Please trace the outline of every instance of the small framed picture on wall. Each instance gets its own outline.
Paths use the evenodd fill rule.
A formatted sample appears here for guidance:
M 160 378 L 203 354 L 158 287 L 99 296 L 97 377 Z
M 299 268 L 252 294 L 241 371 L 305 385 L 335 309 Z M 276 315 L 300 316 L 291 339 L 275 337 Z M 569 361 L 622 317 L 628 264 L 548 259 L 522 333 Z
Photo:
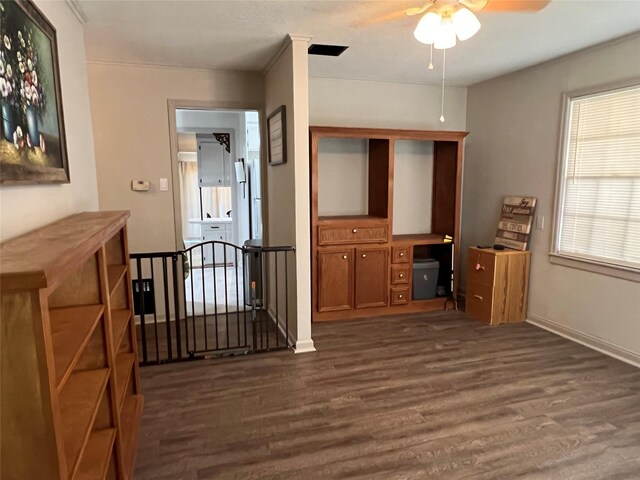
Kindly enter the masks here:
M 269 165 L 273 166 L 278 165 L 285 164 L 287 160 L 287 156 L 286 147 L 287 143 L 286 138 L 286 107 L 282 105 L 267 117 L 268 143 L 268 157 Z

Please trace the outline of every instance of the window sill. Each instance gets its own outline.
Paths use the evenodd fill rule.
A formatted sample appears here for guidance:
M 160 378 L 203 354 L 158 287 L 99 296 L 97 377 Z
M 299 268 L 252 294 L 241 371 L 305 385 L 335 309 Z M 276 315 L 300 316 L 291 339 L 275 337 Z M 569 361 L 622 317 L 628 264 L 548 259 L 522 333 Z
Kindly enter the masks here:
M 633 282 L 640 283 L 640 270 L 629 267 L 620 266 L 616 266 L 602 262 L 553 253 L 549 253 L 549 259 L 550 263 L 591 272 L 598 274 L 619 278 Z

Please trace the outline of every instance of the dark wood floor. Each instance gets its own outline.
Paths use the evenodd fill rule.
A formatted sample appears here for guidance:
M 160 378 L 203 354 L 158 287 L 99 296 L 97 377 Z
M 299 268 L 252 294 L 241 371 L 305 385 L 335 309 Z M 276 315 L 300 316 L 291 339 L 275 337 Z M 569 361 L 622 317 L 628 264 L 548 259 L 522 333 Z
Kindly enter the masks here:
M 490 327 L 468 320 L 462 313 L 451 313 L 313 325 L 313 334 L 318 353 L 298 355 L 286 352 L 141 368 L 142 383 L 146 400 L 136 472 L 136 479 L 330 479 L 334 478 L 413 479 L 607 479 L 640 479 L 640 370 L 528 324 Z

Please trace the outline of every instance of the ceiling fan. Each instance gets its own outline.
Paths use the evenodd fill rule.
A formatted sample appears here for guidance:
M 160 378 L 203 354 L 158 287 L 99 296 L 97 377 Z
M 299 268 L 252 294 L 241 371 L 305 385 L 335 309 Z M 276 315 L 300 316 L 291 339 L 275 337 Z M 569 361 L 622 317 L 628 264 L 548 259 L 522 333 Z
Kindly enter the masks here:
M 410 8 L 404 11 L 406 15 L 411 16 L 420 15 L 426 12 L 418 24 L 414 33 L 415 38 L 422 43 L 430 44 L 437 49 L 443 49 L 450 48 L 456 45 L 456 37 L 463 41 L 473 36 L 480 28 L 480 23 L 474 13 L 479 11 L 496 12 L 536 12 L 547 6 L 550 0 L 431 0 L 422 6 Z
M 444 110 L 446 63 L 446 50 L 456 46 L 456 39 L 463 41 L 469 39 L 479 31 L 481 25 L 474 12 L 484 11 L 491 12 L 536 12 L 546 7 L 550 0 L 431 0 L 422 6 L 410 8 L 404 11 L 407 16 L 424 15 L 418 23 L 414 32 L 414 36 L 418 41 L 431 47 L 428 70 L 433 70 L 433 48 L 442 50 L 442 83 L 441 112 L 440 121 L 445 123 Z
M 535 12 L 541 10 L 547 6 L 550 0 L 433 0 L 420 7 L 415 7 L 405 10 L 404 13 L 409 16 L 418 15 L 433 7 L 437 9 L 443 7 L 455 8 L 458 4 L 474 12 L 482 10 L 489 12 Z

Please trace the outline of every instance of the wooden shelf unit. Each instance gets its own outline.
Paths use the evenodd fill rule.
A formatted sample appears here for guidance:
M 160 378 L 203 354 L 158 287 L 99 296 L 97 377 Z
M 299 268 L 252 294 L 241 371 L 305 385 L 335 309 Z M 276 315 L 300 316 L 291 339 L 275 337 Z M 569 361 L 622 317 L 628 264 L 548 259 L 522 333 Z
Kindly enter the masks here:
M 2 433 L 0 478 L 11 480 L 35 478 L 58 480 L 131 479 L 143 405 L 138 370 L 136 333 L 132 312 L 131 276 L 129 271 L 126 226 L 129 212 L 87 212 L 74 215 L 4 243 L 0 245 L 1 317 L 0 357 L 1 361 L 1 429 Z
M 310 130 L 310 138 L 312 285 L 312 321 L 327 321 L 445 309 L 448 302 L 457 298 L 458 288 L 462 168 L 464 140 L 468 132 L 406 130 L 312 126 Z M 367 187 L 367 214 L 349 215 L 320 215 L 319 200 L 321 186 L 319 180 L 320 146 L 322 139 L 354 139 L 368 142 Z M 430 233 L 393 234 L 394 201 L 394 181 L 395 143 L 401 140 L 433 142 L 433 160 Z M 446 295 L 428 300 L 412 300 L 412 281 L 413 259 L 422 257 L 425 253 L 439 260 L 440 266 L 439 283 L 447 284 Z M 428 217 L 422 217 L 428 227 Z M 332 161 L 336 161 L 334 151 Z

